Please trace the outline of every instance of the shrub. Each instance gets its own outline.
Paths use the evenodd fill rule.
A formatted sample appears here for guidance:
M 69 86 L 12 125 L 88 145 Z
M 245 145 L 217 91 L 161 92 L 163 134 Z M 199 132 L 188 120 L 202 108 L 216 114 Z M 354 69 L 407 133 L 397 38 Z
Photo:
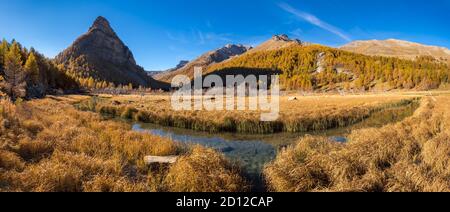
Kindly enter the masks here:
M 6 170 L 10 170 L 21 171 L 25 166 L 25 164 L 21 158 L 16 154 L 8 151 L 0 150 L 0 169 Z
M 83 187 L 83 191 L 88 192 L 150 192 L 149 187 L 144 183 L 132 183 L 124 177 L 119 177 L 108 175 L 98 175 L 88 182 L 84 183 Z
M 52 142 L 48 141 L 36 140 L 32 140 L 28 138 L 19 141 L 18 146 L 17 152 L 24 160 L 31 161 L 38 161 L 43 158 L 50 156 L 54 150 L 54 145 Z
M 126 119 L 131 119 L 135 116 L 133 115 L 138 112 L 137 109 L 136 109 L 132 107 L 126 107 L 122 113 L 121 114 L 121 118 Z
M 192 153 L 179 159 L 170 169 L 165 180 L 169 191 L 178 192 L 238 192 L 247 191 L 249 187 L 244 179 L 240 175 L 239 169 L 234 165 L 227 161 L 224 157 L 213 150 L 203 148 L 197 146 L 192 149 Z
M 72 167 L 65 164 L 47 160 L 38 164 L 29 166 L 21 173 L 16 174 L 16 178 L 17 180 L 14 184 L 23 191 L 42 192 L 78 192 L 82 191 L 82 179 L 83 171 L 76 167 Z
M 277 157 L 275 161 L 268 165 L 265 169 L 266 182 L 269 186 L 269 190 L 275 191 L 294 192 L 300 192 L 318 190 L 330 186 L 332 178 L 329 172 L 329 166 L 332 162 L 331 158 L 324 156 L 331 154 L 333 150 L 340 148 L 341 144 L 331 142 L 326 138 L 315 138 L 309 136 L 305 138 L 294 147 L 289 147 L 281 152 Z
M 30 120 L 26 120 L 22 122 L 22 126 L 28 131 L 34 135 L 35 135 L 42 131 L 44 128 L 38 121 Z

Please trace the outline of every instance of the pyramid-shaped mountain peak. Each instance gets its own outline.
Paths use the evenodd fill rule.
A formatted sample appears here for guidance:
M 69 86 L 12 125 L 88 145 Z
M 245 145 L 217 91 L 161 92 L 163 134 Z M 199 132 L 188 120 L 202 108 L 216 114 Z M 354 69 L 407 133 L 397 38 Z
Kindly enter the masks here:
M 94 22 L 88 32 L 76 39 L 74 43 L 55 58 L 55 61 L 68 69 L 74 74 L 80 77 L 91 77 L 98 81 L 112 82 L 116 85 L 120 84 L 124 85 L 133 84 L 134 87 L 141 86 L 156 88 L 162 88 L 167 89 L 168 85 L 162 85 L 147 75 L 143 68 L 137 65 L 132 53 L 129 49 L 116 34 L 110 25 L 109 21 L 105 18 L 100 16 Z
M 102 31 L 108 34 L 115 35 L 115 33 L 111 26 L 109 21 L 105 18 L 101 16 L 99 16 L 94 22 L 92 26 L 91 26 L 89 31 L 98 30 Z

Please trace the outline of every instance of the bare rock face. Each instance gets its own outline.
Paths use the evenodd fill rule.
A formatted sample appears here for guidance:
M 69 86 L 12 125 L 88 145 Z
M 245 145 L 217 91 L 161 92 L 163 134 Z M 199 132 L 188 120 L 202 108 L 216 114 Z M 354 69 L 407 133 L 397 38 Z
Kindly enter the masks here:
M 136 65 L 133 55 L 128 48 L 120 39 L 113 30 L 110 25 L 108 21 L 102 17 L 98 17 L 87 33 L 76 41 L 73 46 L 75 46 L 78 54 L 83 54 L 97 57 L 95 58 L 107 61 L 113 61 L 118 64 L 131 65 Z
M 231 58 L 232 57 L 243 54 L 244 53 L 251 49 L 251 47 L 248 47 L 241 45 L 227 44 L 227 45 L 221 48 L 214 51 L 210 52 L 205 55 L 204 55 L 207 60 L 212 63 L 218 63 Z
M 228 44 L 223 47 L 206 53 L 202 55 L 196 59 L 184 65 L 180 68 L 171 71 L 160 73 L 162 74 L 154 75 L 155 79 L 161 80 L 166 82 L 170 82 L 175 76 L 180 75 L 185 75 L 191 78 L 195 77 L 194 76 L 194 67 L 202 67 L 204 72 L 208 67 L 213 64 L 220 63 L 227 60 L 232 58 L 243 54 L 249 51 L 252 48 L 242 45 Z
M 288 35 L 284 34 L 280 34 L 282 35 L 274 35 L 272 38 L 273 41 L 278 42 L 287 42 L 294 43 L 300 45 L 304 44 L 303 43 L 301 40 L 297 39 L 290 39 Z
M 183 60 L 179 62 L 179 64 L 174 68 L 177 69 L 182 68 L 183 67 L 189 63 L 189 61 L 187 60 Z
M 310 45 L 307 43 L 305 43 L 297 39 L 290 39 L 287 35 L 283 34 L 279 35 L 275 35 L 270 39 L 256 47 L 250 50 L 249 53 L 252 53 L 260 51 L 266 51 L 277 50 L 297 45 L 300 46 Z
M 170 72 L 175 71 L 184 67 L 188 64 L 189 64 L 189 61 L 185 60 L 182 60 L 182 62 L 181 60 L 175 68 L 173 68 L 166 70 L 166 72 Z
M 132 53 L 126 45 L 119 38 L 106 19 L 102 17 L 98 17 L 90 28 L 88 32 L 80 37 L 68 48 L 58 55 L 55 59 L 56 62 L 63 65 L 67 68 L 81 77 L 92 77 L 97 80 L 111 82 L 118 84 L 126 85 L 132 83 L 134 87 L 141 86 L 151 87 L 156 89 L 163 88 L 168 88 L 168 85 L 158 82 L 147 75 L 143 68 L 137 65 Z
M 281 34 L 283 35 L 274 35 L 272 38 L 272 40 L 277 41 L 290 41 L 289 37 L 285 34 Z

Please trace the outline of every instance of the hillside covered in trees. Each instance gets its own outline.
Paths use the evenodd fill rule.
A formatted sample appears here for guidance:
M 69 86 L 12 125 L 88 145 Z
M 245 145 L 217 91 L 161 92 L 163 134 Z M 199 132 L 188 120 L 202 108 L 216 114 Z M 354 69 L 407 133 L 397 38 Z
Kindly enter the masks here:
M 54 63 L 32 48 L 29 50 L 16 41 L 10 43 L 5 40 L 3 40 L 0 45 L 0 87 L 1 91 L 0 95 L 8 95 L 12 100 L 16 100 L 20 98 L 39 98 L 44 96 L 49 93 L 61 93 L 65 91 L 76 91 L 79 87 L 75 79 L 68 76 L 64 71 L 57 67 Z
M 321 90 L 328 91 L 341 89 L 346 90 L 366 90 L 415 89 L 425 90 L 437 88 L 443 84 L 448 83 L 450 72 L 448 65 L 440 62 L 431 57 L 420 57 L 413 61 L 390 57 L 372 56 L 363 55 L 318 45 L 302 46 L 297 45 L 273 51 L 262 51 L 243 55 L 223 63 L 211 66 L 208 70 L 208 73 L 214 73 L 232 70 L 237 71 L 240 69 L 253 69 L 257 70 L 266 69 L 281 72 L 280 77 L 281 83 L 286 90 Z

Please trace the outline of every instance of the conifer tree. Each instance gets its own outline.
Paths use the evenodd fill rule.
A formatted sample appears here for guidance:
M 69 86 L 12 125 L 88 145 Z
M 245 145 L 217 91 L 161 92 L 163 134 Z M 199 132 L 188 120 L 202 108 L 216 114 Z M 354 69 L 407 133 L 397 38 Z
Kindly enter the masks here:
M 39 83 L 40 73 L 39 67 L 37 61 L 35 54 L 32 51 L 29 55 L 24 67 L 24 71 L 25 70 L 28 77 L 28 81 L 35 85 Z
M 90 77 L 87 82 L 87 87 L 90 89 L 95 88 L 95 80 L 91 77 Z
M 7 41 L 4 38 L 0 45 L 0 74 L 3 74 L 4 64 L 4 59 L 6 54 L 8 50 L 8 45 L 9 45 Z
M 21 57 L 21 53 L 19 45 L 15 41 L 6 54 L 4 60 L 4 80 L 1 85 L 6 94 L 8 94 L 11 98 L 14 101 L 19 98 L 25 97 L 26 93 L 26 80 L 25 82 L 26 75 L 23 70 Z

